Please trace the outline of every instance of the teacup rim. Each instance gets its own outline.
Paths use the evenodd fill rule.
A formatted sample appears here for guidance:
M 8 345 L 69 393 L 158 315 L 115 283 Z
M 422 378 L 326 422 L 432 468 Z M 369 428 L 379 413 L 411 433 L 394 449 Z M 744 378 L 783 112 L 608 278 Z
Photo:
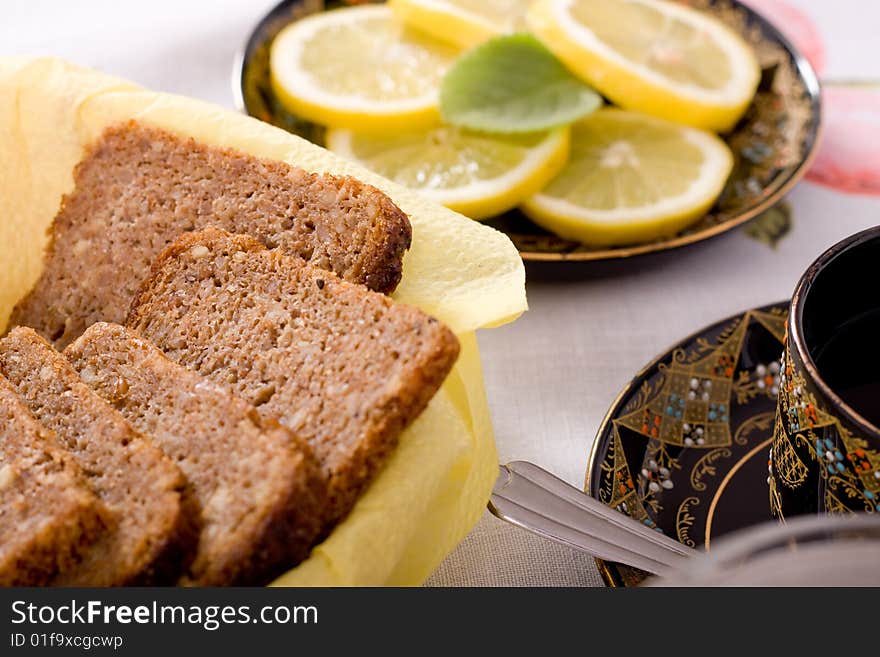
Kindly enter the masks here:
M 816 279 L 829 264 L 849 251 L 871 240 L 880 238 L 880 224 L 859 232 L 844 239 L 827 249 L 810 265 L 799 281 L 792 298 L 787 339 L 796 351 L 801 362 L 809 374 L 811 383 L 834 405 L 834 411 L 856 426 L 867 435 L 880 439 L 880 428 L 874 425 L 843 400 L 822 377 L 806 346 L 803 334 L 803 315 L 805 302 Z

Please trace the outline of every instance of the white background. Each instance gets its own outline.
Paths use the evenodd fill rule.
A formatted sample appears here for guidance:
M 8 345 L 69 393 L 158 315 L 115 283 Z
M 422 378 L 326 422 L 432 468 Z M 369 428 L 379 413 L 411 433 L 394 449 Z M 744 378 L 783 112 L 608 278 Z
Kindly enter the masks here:
M 689 250 L 602 266 L 529 268 L 528 290 L 531 310 L 515 324 L 480 335 L 488 394 L 501 460 L 526 459 L 542 465 L 577 486 L 583 483 L 587 455 L 599 423 L 615 395 L 645 363 L 685 335 L 725 316 L 789 296 L 801 271 L 825 248 L 857 230 L 880 222 L 880 200 L 842 195 L 804 182 L 791 195 L 795 219 L 794 231 L 775 251 L 737 232 Z M 231 73 L 234 56 L 259 18 L 274 4 L 274 0 L 0 0 L 0 54 L 53 54 L 130 79 L 154 89 L 190 95 L 232 107 Z M 487 516 L 430 581 L 439 585 L 587 585 L 600 583 L 592 560 L 506 525 Z M 826 79 L 880 79 L 880 5 L 864 0 L 789 0 L 807 11 L 821 30 L 827 51 Z

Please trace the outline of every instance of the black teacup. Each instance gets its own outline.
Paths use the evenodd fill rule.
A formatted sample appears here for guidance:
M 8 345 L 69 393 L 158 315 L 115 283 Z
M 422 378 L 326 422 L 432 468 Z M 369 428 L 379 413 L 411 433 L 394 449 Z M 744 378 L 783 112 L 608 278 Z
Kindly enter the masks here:
M 786 345 L 770 465 L 770 499 L 772 514 L 781 519 L 799 514 L 823 512 L 876 511 L 880 505 L 880 317 L 880 226 L 852 236 L 828 250 L 807 270 L 796 288 L 788 321 Z

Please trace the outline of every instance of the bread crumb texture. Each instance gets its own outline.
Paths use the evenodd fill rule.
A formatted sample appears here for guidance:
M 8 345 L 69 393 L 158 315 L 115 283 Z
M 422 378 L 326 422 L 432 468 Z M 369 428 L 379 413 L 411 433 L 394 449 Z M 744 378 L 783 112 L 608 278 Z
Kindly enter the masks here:
M 105 504 L 114 521 L 113 527 L 92 548 L 81 566 L 54 582 L 63 585 L 103 586 L 165 584 L 173 582 L 195 540 L 192 526 L 198 519 L 185 517 L 180 496 L 186 482 L 182 473 L 149 438 L 135 431 L 124 418 L 85 383 L 62 355 L 31 329 L 18 327 L 0 342 L 0 370 L 35 417 L 54 433 L 59 444 L 81 468 L 89 486 Z
M 156 347 L 132 331 L 115 324 L 96 323 L 65 350 L 65 357 L 97 393 L 111 404 L 138 430 L 151 437 L 185 474 L 200 510 L 202 526 L 195 557 L 181 583 L 202 585 L 263 584 L 305 558 L 320 529 L 320 511 L 326 497 L 323 484 L 310 453 L 283 428 L 262 420 L 250 405 L 195 372 L 169 360 Z
M 87 486 L 81 470 L 56 442 L 55 436 L 33 417 L 5 377 L 0 376 L 0 529 L 0 586 L 34 586 L 51 584 L 58 577 L 78 568 L 82 558 L 92 544 L 105 530 L 108 520 L 105 507 Z
M 276 419 L 310 444 L 323 469 L 330 491 L 329 524 L 343 517 L 388 458 L 404 428 L 418 416 L 445 379 L 459 354 L 459 342 L 446 326 L 417 309 L 392 302 L 389 298 L 346 282 L 278 249 L 269 250 L 252 238 L 211 228 L 184 236 L 161 255 L 134 302 L 128 323 L 174 360 L 231 389 L 255 406 L 263 417 Z

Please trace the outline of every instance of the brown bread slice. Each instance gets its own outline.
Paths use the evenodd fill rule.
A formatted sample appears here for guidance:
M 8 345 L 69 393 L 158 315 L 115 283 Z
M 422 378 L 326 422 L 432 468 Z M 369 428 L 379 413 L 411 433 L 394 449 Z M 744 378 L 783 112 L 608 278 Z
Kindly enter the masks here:
M 96 321 L 122 322 L 133 295 L 156 256 L 182 233 L 215 224 L 230 231 L 251 234 L 269 247 L 278 246 L 344 278 L 382 292 L 392 292 L 401 278 L 402 258 L 412 239 L 408 217 L 382 192 L 353 178 L 312 174 L 283 163 L 256 158 L 235 150 L 212 147 L 134 121 L 112 127 L 88 150 L 74 172 L 75 190 L 65 196 L 53 226 L 44 270 L 34 289 L 14 308 L 10 325 L 30 325 L 61 349 Z
M 186 482 L 179 468 L 149 439 L 136 432 L 122 416 L 82 381 L 64 357 L 31 329 L 18 327 L 0 342 L 0 370 L 39 421 L 54 432 L 58 441 L 83 470 L 90 487 L 104 503 L 115 520 L 113 531 L 108 531 L 90 550 L 80 566 L 55 580 L 54 584 L 92 586 L 149 585 L 173 583 L 179 576 L 196 541 L 197 507 L 182 504 L 181 498 Z
M 73 461 L 57 444 L 53 435 L 35 419 L 4 377 L 0 376 L 0 586 L 32 586 L 49 584 L 58 574 L 77 567 L 81 557 L 104 531 L 106 519 L 104 506 L 85 484 L 80 470 Z
M 212 228 L 184 236 L 159 257 L 133 304 L 128 323 L 161 348 L 173 359 L 232 389 L 257 407 L 263 417 L 275 418 L 309 443 L 323 467 L 332 500 L 328 515 L 328 525 L 346 514 L 391 453 L 403 429 L 420 414 L 449 372 L 459 352 L 458 340 L 447 327 L 415 308 L 393 303 L 389 298 L 343 281 L 277 249 L 269 250 L 252 238 Z
M 196 556 L 183 583 L 198 585 L 262 584 L 304 559 L 320 528 L 319 511 L 324 499 L 323 485 L 311 454 L 297 445 L 290 432 L 274 423 L 263 423 L 250 405 L 195 373 L 169 360 L 154 346 L 132 331 L 115 324 L 99 323 L 91 327 L 63 352 L 84 380 L 123 414 L 137 429 L 151 436 L 183 470 L 201 507 L 202 529 Z

